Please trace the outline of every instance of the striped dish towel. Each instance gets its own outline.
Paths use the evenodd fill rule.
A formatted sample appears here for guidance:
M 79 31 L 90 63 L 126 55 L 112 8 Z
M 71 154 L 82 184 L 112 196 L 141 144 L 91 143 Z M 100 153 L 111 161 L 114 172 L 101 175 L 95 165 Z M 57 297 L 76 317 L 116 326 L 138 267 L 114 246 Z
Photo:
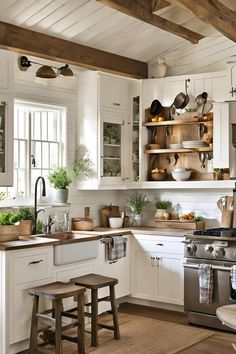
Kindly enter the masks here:
M 236 290 L 236 265 L 233 265 L 231 268 L 230 274 L 231 278 L 231 283 L 233 290 Z
M 109 244 L 108 242 L 108 260 L 110 260 L 114 261 L 126 256 L 126 244 L 127 240 L 121 236 L 111 236 L 112 240 Z
M 205 264 L 200 264 L 198 268 L 199 286 L 199 302 L 205 304 L 211 304 L 213 300 L 213 270 L 211 265 Z

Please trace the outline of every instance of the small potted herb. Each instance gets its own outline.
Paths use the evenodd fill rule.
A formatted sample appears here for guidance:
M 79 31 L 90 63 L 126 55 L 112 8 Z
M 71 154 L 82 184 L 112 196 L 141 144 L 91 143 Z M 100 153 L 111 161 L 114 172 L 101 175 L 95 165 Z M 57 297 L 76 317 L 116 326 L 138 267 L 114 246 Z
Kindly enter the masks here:
M 112 126 L 108 126 L 107 129 L 107 133 L 110 139 L 110 144 L 117 144 L 117 143 L 119 139 L 118 129 L 116 127 Z
M 110 177 L 111 175 L 111 170 L 110 166 L 106 163 L 104 163 L 103 169 L 104 177 Z
M 55 170 L 48 175 L 48 179 L 54 188 L 54 202 L 61 203 L 66 203 L 68 198 L 68 187 L 72 181 L 72 174 L 67 167 L 56 167 Z
M 34 214 L 34 208 L 22 207 L 18 209 L 18 214 L 20 221 L 20 235 L 25 236 L 27 236 L 32 235 L 32 231 Z
M 160 199 L 159 201 L 157 201 L 155 205 L 157 210 L 156 211 L 155 218 L 159 219 L 160 220 L 167 220 L 169 217 L 169 212 L 166 210 L 170 207 L 171 203 L 169 201 L 165 200 L 161 201 Z
M 140 194 L 136 192 L 135 194 L 131 195 L 128 201 L 128 203 L 134 215 L 133 217 L 134 219 L 134 226 L 142 226 L 142 225 L 143 214 L 142 213 L 144 208 L 148 202 L 146 194 Z
M 5 212 L 0 212 L 0 240 L 3 241 L 11 240 L 15 240 L 19 238 L 19 220 L 20 222 L 18 211 L 3 211 Z
M 223 171 L 225 170 L 218 168 L 214 168 L 213 171 L 213 176 L 214 180 L 222 180 L 223 178 Z

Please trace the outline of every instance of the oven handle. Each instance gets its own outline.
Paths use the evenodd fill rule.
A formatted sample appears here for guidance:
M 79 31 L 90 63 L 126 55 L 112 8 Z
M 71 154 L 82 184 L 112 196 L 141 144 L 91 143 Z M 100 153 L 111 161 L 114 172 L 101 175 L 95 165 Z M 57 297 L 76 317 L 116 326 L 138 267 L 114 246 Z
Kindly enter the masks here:
M 231 271 L 231 268 L 233 267 L 217 266 L 212 265 L 212 269 L 215 270 Z M 189 268 L 198 269 L 198 268 L 200 264 L 199 262 L 199 264 L 183 263 L 183 266 L 187 268 Z

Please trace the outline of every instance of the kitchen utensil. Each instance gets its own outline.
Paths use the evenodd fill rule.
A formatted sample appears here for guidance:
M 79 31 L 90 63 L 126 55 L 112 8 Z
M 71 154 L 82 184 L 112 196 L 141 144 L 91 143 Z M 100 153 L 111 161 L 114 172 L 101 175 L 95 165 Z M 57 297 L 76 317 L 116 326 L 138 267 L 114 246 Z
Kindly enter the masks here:
M 208 96 L 207 92 L 204 92 L 196 97 L 195 101 L 199 107 L 203 105 L 205 102 L 206 104 L 206 100 Z
M 177 109 L 181 108 L 185 101 L 185 94 L 182 92 L 178 94 L 175 98 L 173 103 L 171 107 L 173 106 Z
M 185 82 L 185 99 L 183 104 L 180 108 L 182 109 L 186 107 L 188 105 L 189 101 L 190 98 L 189 98 L 187 90 L 188 88 L 188 84 L 190 81 L 190 79 L 186 79 Z
M 163 109 L 163 108 L 159 100 L 155 99 L 157 100 L 152 101 L 150 108 L 150 114 L 153 116 L 155 116 L 161 113 Z
M 179 156 L 176 152 L 174 155 L 174 161 L 173 166 L 175 166 L 176 165 L 179 158 Z
M 167 164 L 170 164 L 171 162 L 170 156 L 168 155 L 166 156 Z
M 152 143 L 154 144 L 158 144 L 158 136 L 157 135 L 158 131 L 156 126 L 152 131 Z
M 105 207 L 100 210 L 100 218 L 101 226 L 103 227 L 107 227 L 109 226 L 109 222 L 108 222 L 109 217 L 119 217 L 120 215 L 119 206 L 117 206 L 110 204 L 110 205 Z
M 202 111 L 202 115 L 204 115 L 208 113 L 213 108 L 213 104 L 212 101 L 206 101 L 206 102 L 203 107 Z
M 205 168 L 205 166 L 206 154 L 204 152 L 200 152 L 199 155 L 199 159 L 201 163 L 201 168 Z
M 233 210 L 226 210 L 226 209 L 222 211 L 221 219 L 221 223 L 220 226 L 222 227 L 231 228 L 233 223 Z

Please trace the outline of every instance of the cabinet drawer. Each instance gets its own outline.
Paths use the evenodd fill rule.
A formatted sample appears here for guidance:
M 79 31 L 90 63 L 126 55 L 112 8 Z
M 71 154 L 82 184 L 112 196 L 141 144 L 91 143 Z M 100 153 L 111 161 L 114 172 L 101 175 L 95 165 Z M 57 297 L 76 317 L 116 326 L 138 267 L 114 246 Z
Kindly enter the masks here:
M 15 256 L 13 263 L 13 271 L 14 283 L 17 284 L 28 282 L 40 279 L 48 278 L 50 275 L 51 264 L 51 260 L 49 250 L 43 250 L 42 252 L 38 251 L 37 253 L 28 255 L 24 253 Z
M 110 77 L 103 76 L 105 77 L 100 77 L 100 97 L 101 109 L 112 109 L 117 111 L 126 112 L 128 109 L 128 80 Z
M 156 241 L 150 241 L 140 240 L 138 241 L 141 248 L 145 251 L 152 252 L 156 252 L 167 253 L 183 255 L 184 253 L 184 244 L 176 242 L 164 242 L 160 240 Z

